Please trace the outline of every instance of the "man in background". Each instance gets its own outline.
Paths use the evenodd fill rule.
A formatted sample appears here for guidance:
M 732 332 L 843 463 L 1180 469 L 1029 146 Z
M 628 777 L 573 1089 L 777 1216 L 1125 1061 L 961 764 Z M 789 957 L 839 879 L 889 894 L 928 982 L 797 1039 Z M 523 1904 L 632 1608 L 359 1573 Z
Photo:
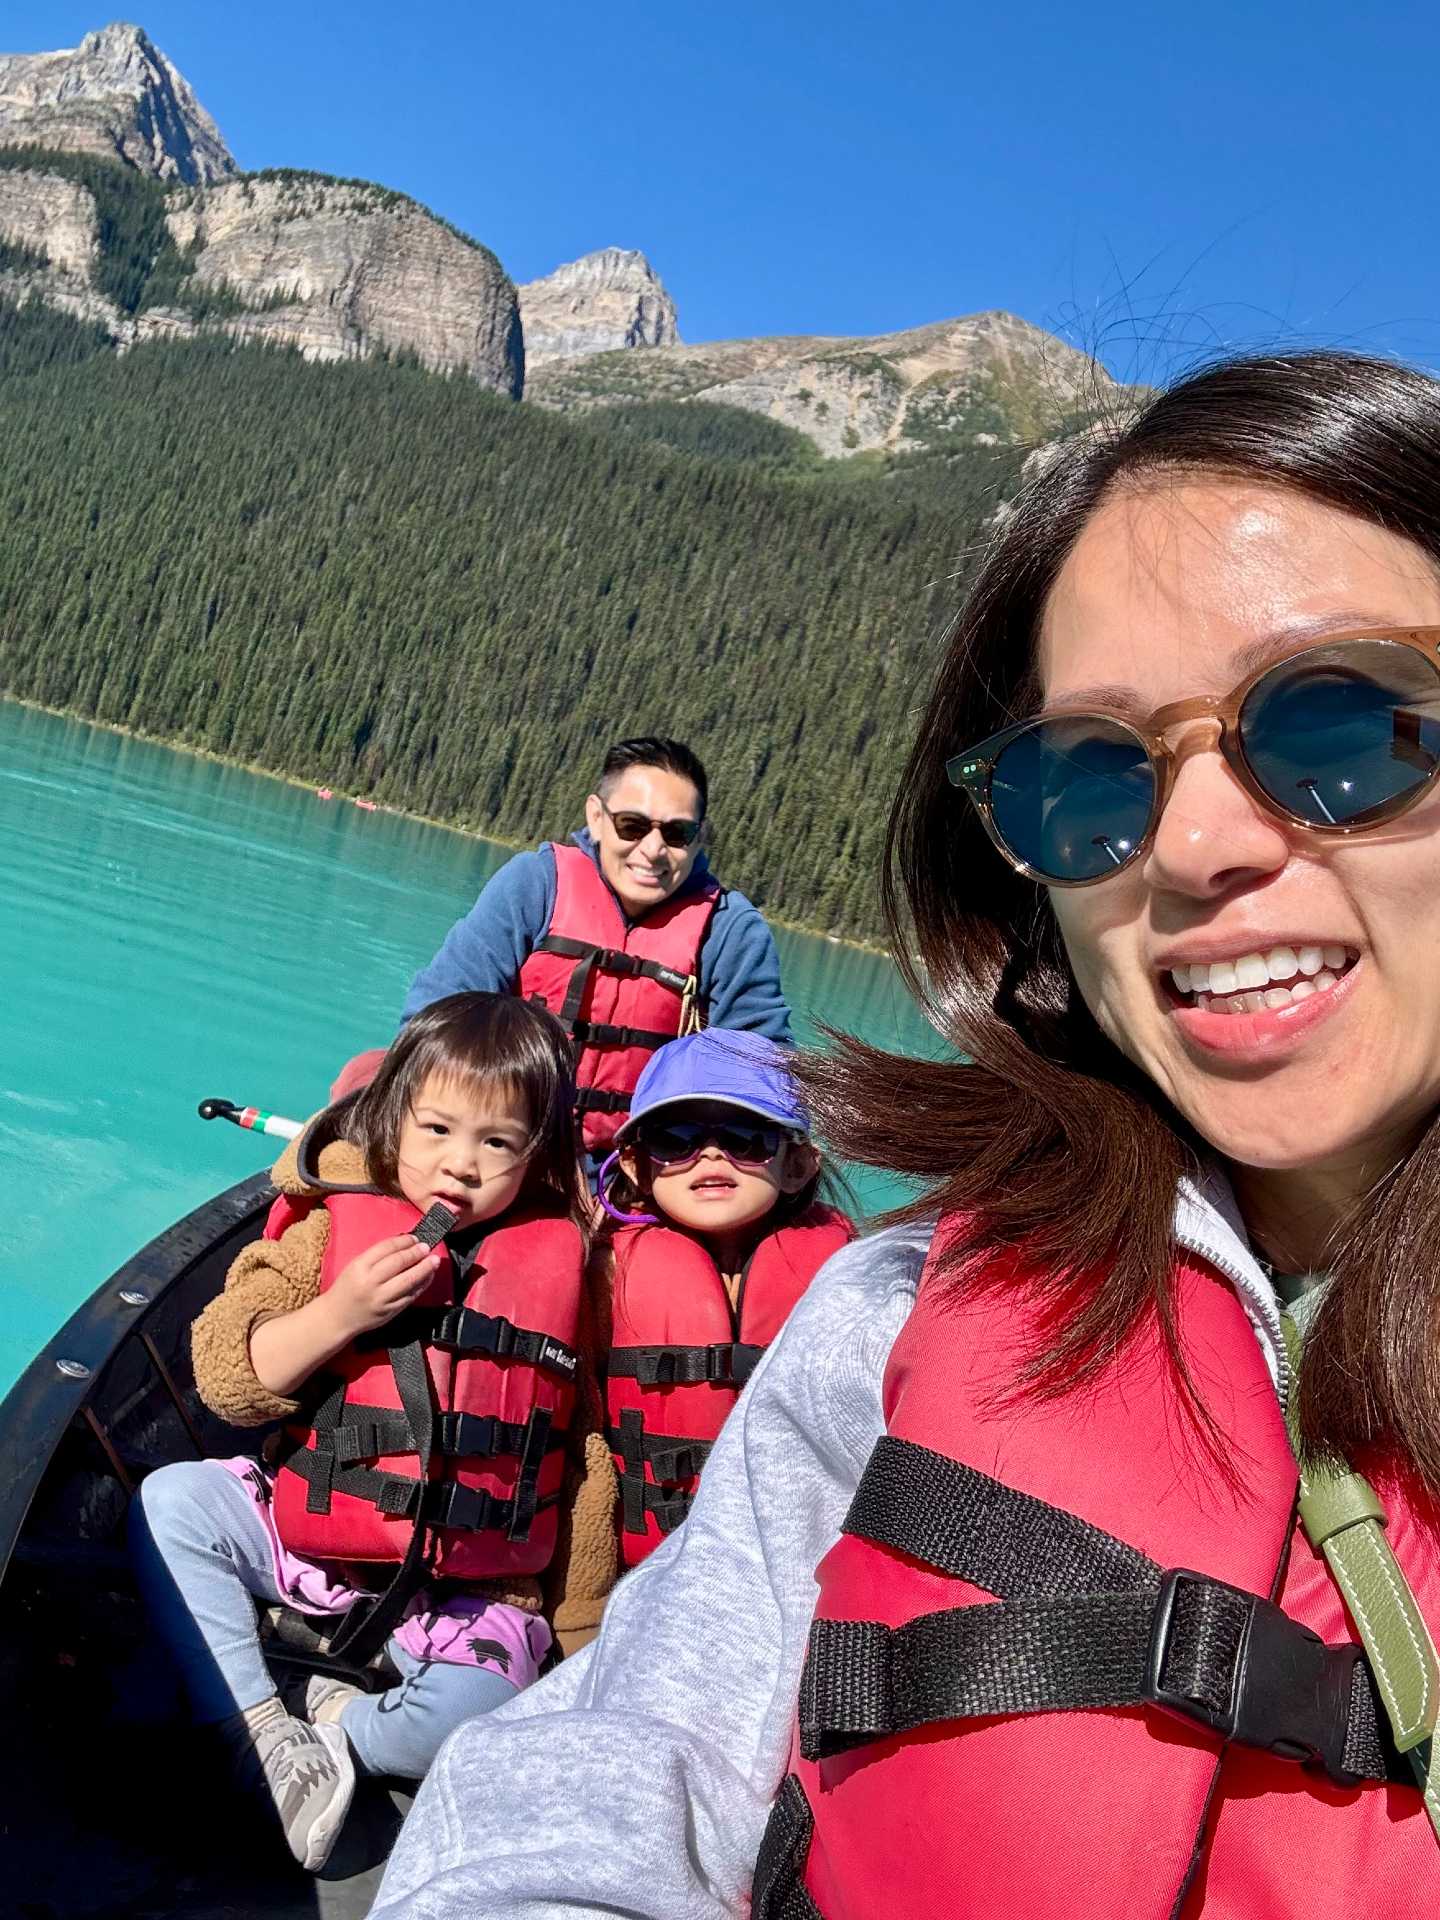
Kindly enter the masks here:
M 773 935 L 753 902 L 717 882 L 702 848 L 709 789 L 705 770 L 692 749 L 675 740 L 646 736 L 610 746 L 586 805 L 586 826 L 567 843 L 549 842 L 512 858 L 490 880 L 409 987 L 402 1018 L 451 993 L 469 990 L 513 991 L 543 1002 L 565 1025 L 577 1047 L 578 1116 L 593 1168 L 624 1120 L 631 1092 L 650 1053 L 667 1040 L 700 1026 L 757 1031 L 785 1044 L 792 1039 Z M 379 1055 L 362 1055 L 348 1065 L 333 1089 L 339 1095 L 369 1078 Z

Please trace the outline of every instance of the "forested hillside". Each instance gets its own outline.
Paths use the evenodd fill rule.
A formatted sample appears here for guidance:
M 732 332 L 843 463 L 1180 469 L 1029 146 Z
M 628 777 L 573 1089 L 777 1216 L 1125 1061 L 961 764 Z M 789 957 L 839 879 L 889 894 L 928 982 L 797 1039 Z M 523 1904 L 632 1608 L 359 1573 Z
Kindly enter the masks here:
M 1019 456 L 958 463 L 910 499 L 888 484 L 829 483 L 781 429 L 692 415 L 693 452 L 665 444 L 679 429 L 662 409 L 612 426 L 551 416 L 404 365 L 308 365 L 293 355 L 201 340 L 96 354 L 93 333 L 45 312 L 0 308 L 0 690 L 520 841 L 576 825 L 598 751 L 617 734 L 660 730 L 690 739 L 711 767 L 718 862 L 725 876 L 788 921 L 861 937 L 878 931 L 874 889 L 885 809 L 963 551 Z

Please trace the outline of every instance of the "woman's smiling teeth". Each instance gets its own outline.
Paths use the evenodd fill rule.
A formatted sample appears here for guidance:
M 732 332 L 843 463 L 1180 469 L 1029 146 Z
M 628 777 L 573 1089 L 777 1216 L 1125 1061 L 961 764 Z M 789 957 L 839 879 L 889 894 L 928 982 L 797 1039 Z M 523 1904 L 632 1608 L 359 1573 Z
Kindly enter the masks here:
M 1289 1006 L 1311 995 L 1332 988 L 1359 956 L 1340 944 L 1279 945 L 1264 952 L 1249 952 L 1230 960 L 1177 966 L 1169 970 L 1174 989 L 1188 1004 L 1207 1011 L 1224 1014 L 1253 1013 Z

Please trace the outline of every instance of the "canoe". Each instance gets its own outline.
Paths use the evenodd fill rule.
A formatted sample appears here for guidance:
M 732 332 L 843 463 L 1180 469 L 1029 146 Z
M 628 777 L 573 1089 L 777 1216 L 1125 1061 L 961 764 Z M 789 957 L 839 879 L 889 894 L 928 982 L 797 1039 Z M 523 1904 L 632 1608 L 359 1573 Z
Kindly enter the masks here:
M 248 1915 L 358 1920 L 367 1912 L 409 1796 L 395 1785 L 366 1780 L 325 1874 L 314 1880 L 291 1863 L 280 1842 L 213 1771 L 202 1738 L 190 1729 L 165 1658 L 146 1631 L 123 1547 L 129 1494 L 148 1471 L 169 1461 L 254 1450 L 257 1432 L 230 1428 L 207 1411 L 194 1391 L 187 1332 L 242 1246 L 257 1237 L 274 1193 L 259 1173 L 203 1204 L 132 1257 L 82 1305 L 21 1374 L 0 1405 L 0 1727 L 0 1857 L 5 1865 L 0 1910 L 38 1920 L 91 1914 L 237 1920 Z M 325 1647 L 302 1617 L 274 1609 L 262 1624 L 268 1652 L 276 1671 L 327 1664 Z

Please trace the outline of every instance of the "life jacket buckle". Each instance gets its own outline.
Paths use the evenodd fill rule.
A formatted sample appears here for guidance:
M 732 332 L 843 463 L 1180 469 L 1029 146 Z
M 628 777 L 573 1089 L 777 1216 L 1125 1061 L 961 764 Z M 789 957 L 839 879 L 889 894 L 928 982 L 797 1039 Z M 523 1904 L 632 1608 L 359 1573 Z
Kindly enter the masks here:
M 427 1524 L 468 1532 L 484 1531 L 502 1524 L 502 1515 L 509 1517 L 504 1503 L 498 1502 L 484 1489 L 478 1489 L 456 1481 L 428 1482 L 421 1498 L 421 1516 Z
M 472 1324 L 480 1337 L 475 1339 L 474 1344 L 477 1349 L 496 1359 L 509 1358 L 515 1353 L 518 1330 L 514 1324 L 503 1316 L 490 1316 L 474 1313 Z
M 734 1342 L 710 1344 L 705 1350 L 706 1384 L 725 1385 L 737 1385 L 735 1369 L 736 1348 Z
M 1363 1777 L 1345 1767 L 1347 1738 L 1358 1665 L 1364 1661 L 1364 1649 L 1354 1644 L 1331 1646 L 1266 1598 L 1187 1569 L 1171 1569 L 1163 1577 L 1153 1616 L 1146 1666 L 1146 1698 L 1157 1707 L 1184 1720 L 1209 1727 L 1226 1738 L 1305 1765 L 1320 1765 L 1337 1785 L 1357 1785 Z

